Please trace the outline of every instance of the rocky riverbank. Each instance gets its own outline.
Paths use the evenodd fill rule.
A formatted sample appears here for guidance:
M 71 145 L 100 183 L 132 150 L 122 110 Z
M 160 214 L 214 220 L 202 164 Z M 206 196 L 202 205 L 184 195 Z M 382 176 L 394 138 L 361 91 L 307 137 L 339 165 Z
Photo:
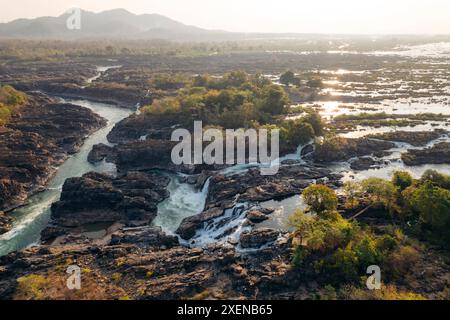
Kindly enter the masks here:
M 425 164 L 450 164 L 450 142 L 443 142 L 435 145 L 429 148 L 418 150 L 412 149 L 402 155 L 402 159 L 405 164 L 409 166 L 415 166 Z
M 157 212 L 157 204 L 169 196 L 166 188 L 169 182 L 168 178 L 158 175 L 141 172 L 129 172 L 125 175 L 117 178 L 97 173 L 89 173 L 79 178 L 72 178 L 65 181 L 60 200 L 52 205 L 52 223 L 42 233 L 42 240 L 48 241 L 70 233 L 80 233 L 80 228 L 87 225 L 109 222 L 110 223 L 119 222 L 126 226 L 149 225 L 155 217 Z
M 88 109 L 68 104 L 60 104 L 42 95 L 30 95 L 28 104 L 20 109 L 20 112 L 14 115 L 8 124 L 0 129 L 0 209 L 8 210 L 22 204 L 32 194 L 42 188 L 54 172 L 56 167 L 64 161 L 69 155 L 77 152 L 85 138 L 93 132 L 106 125 L 106 121 Z

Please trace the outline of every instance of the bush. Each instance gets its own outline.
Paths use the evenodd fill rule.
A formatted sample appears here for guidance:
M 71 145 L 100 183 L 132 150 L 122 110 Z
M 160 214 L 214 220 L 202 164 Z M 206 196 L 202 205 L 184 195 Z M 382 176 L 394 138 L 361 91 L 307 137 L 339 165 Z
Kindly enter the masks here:
M 395 279 L 402 279 L 409 273 L 413 270 L 414 266 L 418 261 L 420 256 L 418 251 L 414 247 L 410 246 L 401 246 L 391 253 L 387 255 L 384 259 L 383 266 L 383 270 L 385 270 L 385 273 L 389 275 Z
M 28 98 L 25 94 L 14 89 L 13 87 L 7 85 L 5 86 L 0 86 L 0 126 L 5 125 L 9 120 L 12 114 L 16 112 L 19 108 L 27 103 Z
M 37 300 L 44 299 L 45 289 L 49 284 L 46 278 L 42 275 L 30 274 L 31 275 L 24 276 L 17 279 L 18 285 L 18 289 L 17 287 L 18 294 L 26 299 Z

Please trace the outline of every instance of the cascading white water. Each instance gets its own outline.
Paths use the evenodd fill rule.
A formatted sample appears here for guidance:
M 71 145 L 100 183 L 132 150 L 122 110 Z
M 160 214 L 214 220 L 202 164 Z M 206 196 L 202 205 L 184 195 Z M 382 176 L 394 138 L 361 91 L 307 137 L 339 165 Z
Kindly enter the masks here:
M 181 175 L 166 173 L 171 180 L 168 187 L 168 191 L 170 192 L 170 197 L 165 200 L 158 205 L 158 214 L 153 223 L 154 225 L 159 226 L 166 232 L 169 234 L 174 234 L 174 233 L 184 218 L 198 214 L 203 211 L 208 193 L 209 187 L 209 178 L 205 183 L 202 189 L 199 190 L 190 184 L 180 182 Z
M 256 206 L 246 203 L 236 203 L 233 207 L 225 210 L 224 214 L 204 225 L 203 228 L 197 231 L 195 236 L 190 241 L 182 241 L 183 244 L 194 246 L 202 247 L 212 243 L 237 244 L 242 231 L 251 230 L 251 226 L 247 222 L 246 216 L 248 211 Z M 170 199 L 158 208 L 160 219 L 171 220 L 165 216 L 168 211 L 173 213 L 176 216 L 180 216 L 180 211 L 184 213 L 183 208 L 179 208 L 180 201 Z M 236 165 L 225 169 L 219 172 L 226 175 L 240 174 L 244 173 L 251 168 L 256 168 L 264 166 L 255 162 L 254 164 L 248 164 Z M 286 160 L 296 160 L 301 162 L 301 152 L 306 145 L 298 147 L 296 153 L 286 155 L 278 159 L 280 163 Z M 198 214 L 202 211 L 207 195 L 204 189 L 201 195 L 205 197 L 202 202 L 203 206 L 197 206 L 195 210 L 182 216 L 186 217 Z M 182 202 L 199 194 L 191 194 L 181 193 Z M 175 224 L 171 224 L 168 228 L 175 231 L 182 219 L 176 219 Z M 154 224 L 162 226 L 158 220 Z M 168 230 L 167 223 L 163 229 Z

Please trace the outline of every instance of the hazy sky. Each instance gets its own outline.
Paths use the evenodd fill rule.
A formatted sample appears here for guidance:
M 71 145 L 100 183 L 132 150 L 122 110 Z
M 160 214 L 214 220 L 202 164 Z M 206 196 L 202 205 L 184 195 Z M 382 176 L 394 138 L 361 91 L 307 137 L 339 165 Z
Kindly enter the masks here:
M 450 0 L 292 0 L 16 0 L 12 1 L 0 0 L 0 22 L 5 22 L 20 18 L 29 18 L 46 15 L 54 16 L 59 15 L 73 6 L 96 12 L 114 8 L 124 8 L 134 13 L 159 13 L 184 23 L 210 29 L 221 29 L 231 31 L 262 32 L 334 33 L 429 33 L 450 34 Z

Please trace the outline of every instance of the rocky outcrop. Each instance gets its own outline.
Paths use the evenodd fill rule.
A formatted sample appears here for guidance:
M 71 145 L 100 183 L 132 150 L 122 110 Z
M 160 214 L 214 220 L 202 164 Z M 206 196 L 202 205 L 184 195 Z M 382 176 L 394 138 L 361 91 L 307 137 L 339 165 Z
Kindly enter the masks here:
M 286 166 L 280 167 L 279 171 L 276 175 L 270 176 L 261 176 L 259 169 L 252 169 L 243 174 L 228 176 L 217 174 L 210 178 L 209 192 L 206 203 L 206 207 L 204 211 L 197 215 L 189 217 L 183 220 L 176 232 L 184 239 L 188 240 L 195 236 L 196 232 L 204 226 L 209 224 L 215 219 L 224 215 L 226 209 L 234 208 L 236 210 L 240 209 L 234 205 L 238 202 L 247 202 L 251 203 L 276 199 L 282 199 L 299 194 L 316 180 L 323 179 L 329 184 L 337 186 L 341 185 L 340 180 L 341 176 L 333 173 L 329 170 L 325 168 L 315 167 L 304 165 L 298 165 L 296 166 Z
M 152 101 L 145 97 L 145 90 L 142 90 L 136 87 L 119 85 L 112 83 L 96 83 L 89 86 L 83 86 L 73 83 L 63 83 L 43 80 L 45 81 L 37 81 L 33 83 L 20 85 L 21 90 L 39 90 L 48 94 L 59 96 L 66 98 L 85 99 L 96 102 L 110 104 L 135 110 L 137 103 L 141 103 L 143 105 L 150 103 Z
M 0 258 L 0 299 L 105 299 L 116 300 L 122 297 L 139 300 L 182 299 L 200 298 L 207 299 L 279 299 L 299 286 L 299 278 L 290 266 L 290 243 L 275 243 L 273 248 L 258 251 L 258 253 L 242 255 L 233 248 L 219 245 L 212 245 L 207 248 L 189 248 L 177 246 L 165 249 L 157 249 L 137 244 L 122 243 L 114 245 L 97 246 L 89 244 L 34 247 L 21 252 L 16 252 Z M 74 294 L 66 285 L 67 276 L 66 269 L 72 263 L 82 268 L 82 288 Z M 26 280 L 29 276 L 45 280 L 38 282 L 36 291 L 25 291 L 17 289 L 18 279 Z M 45 291 L 44 296 L 34 294 Z
M 406 165 L 411 166 L 415 166 L 425 164 L 450 164 L 450 142 L 443 142 L 435 145 L 429 148 L 418 150 L 412 149 L 402 154 L 401 158 Z
M 425 145 L 430 142 L 437 139 L 442 136 L 449 133 L 447 131 L 439 129 L 438 130 L 419 132 L 415 131 L 411 132 L 405 131 L 400 131 L 390 132 L 381 134 L 371 135 L 367 137 L 378 139 L 381 140 L 401 142 L 407 143 L 414 146 L 421 146 Z
M 6 127 L 0 128 L 0 209 L 10 209 L 23 203 L 29 195 L 35 192 L 46 183 L 49 178 L 55 171 L 55 167 L 63 162 L 69 154 L 77 152 L 87 135 L 106 125 L 106 121 L 86 108 L 68 104 L 57 104 L 41 96 L 34 97 L 30 96 L 30 103 L 21 109 L 11 120 Z
M 352 161 L 350 165 L 351 169 L 358 171 L 366 170 L 370 169 L 379 168 L 384 164 L 384 161 L 380 160 L 376 160 L 370 157 L 362 157 Z
M 114 154 L 113 147 L 111 147 L 105 144 L 101 143 L 101 144 L 94 145 L 91 151 L 89 152 L 87 160 L 91 163 L 94 163 L 103 161 L 103 160 L 108 158 L 109 162 L 114 162 Z
M 273 242 L 279 237 L 279 231 L 267 228 L 262 228 L 249 231 L 245 231 L 241 234 L 240 239 L 240 244 L 242 248 L 247 249 L 256 249 Z
M 272 208 L 261 208 L 257 209 L 249 210 L 246 216 L 246 217 L 250 222 L 255 223 L 259 223 L 269 219 L 269 215 L 273 213 L 275 210 Z
M 52 205 L 52 223 L 42 234 L 45 240 L 67 233 L 72 229 L 85 225 L 103 222 L 120 222 L 131 225 L 150 223 L 155 218 L 157 211 L 157 204 L 170 195 L 166 189 L 169 182 L 169 178 L 158 175 L 141 172 L 129 172 L 124 176 L 115 178 L 102 174 L 91 172 L 80 178 L 69 178 L 64 184 L 60 200 Z
M 322 144 L 317 145 L 315 151 L 310 158 L 319 163 L 325 163 L 347 161 L 352 158 L 372 155 L 373 153 L 388 150 L 394 148 L 395 144 L 391 142 L 365 138 L 351 139 L 344 138 L 338 137 L 340 138 L 334 138 Z
M 172 133 L 178 125 L 190 130 L 193 124 L 183 114 L 150 114 L 145 112 L 138 115 L 136 114 L 130 116 L 117 123 L 108 135 L 108 141 L 115 143 L 123 143 L 138 140 L 142 137 L 146 137 L 147 139 L 170 140 Z
M 92 158 L 97 160 L 101 158 L 103 152 L 107 155 L 107 160 L 115 163 L 119 172 L 126 172 L 130 170 L 154 170 L 156 169 L 189 174 L 200 174 L 206 170 L 217 170 L 224 167 L 224 165 L 211 165 L 201 164 L 197 165 L 185 164 L 178 165 L 173 163 L 172 156 L 172 149 L 179 143 L 168 140 L 160 140 L 148 139 L 146 140 L 117 144 L 111 151 L 101 146 L 96 147 L 91 156 Z
M 219 174 L 211 178 L 210 183 L 210 188 L 207 201 L 208 205 L 213 205 L 217 203 L 230 201 L 239 195 L 239 201 L 248 201 L 253 202 L 270 200 L 275 199 L 282 199 L 299 193 L 311 184 L 313 180 L 322 179 L 326 178 L 332 186 L 334 184 L 339 185 L 341 176 L 338 174 L 334 174 L 331 170 L 324 168 L 305 165 L 299 165 L 295 166 L 281 166 L 277 174 L 269 176 L 265 176 L 261 175 L 259 169 L 252 169 L 245 173 L 238 175 L 226 176 Z
M 172 148 L 178 143 L 164 140 L 149 140 L 151 139 L 143 141 L 136 141 L 124 144 L 120 144 L 114 147 L 114 151 L 116 160 L 115 162 L 119 171 L 124 172 L 131 170 L 172 169 L 176 171 L 177 170 L 171 159 Z M 188 167 L 184 171 L 190 171 Z
M 215 207 L 210 209 L 206 210 L 199 214 L 185 218 L 177 229 L 176 233 L 179 234 L 182 239 L 188 240 L 194 237 L 198 229 L 200 229 L 203 225 L 203 224 L 213 220 L 223 215 L 226 208 Z
M 134 244 L 148 247 L 149 246 L 157 247 L 162 249 L 169 248 L 176 246 L 179 244 L 178 238 L 176 236 L 166 235 L 160 227 L 144 226 L 140 227 L 128 228 L 123 228 L 116 232 L 112 234 L 110 242 L 111 245 L 126 244 Z

